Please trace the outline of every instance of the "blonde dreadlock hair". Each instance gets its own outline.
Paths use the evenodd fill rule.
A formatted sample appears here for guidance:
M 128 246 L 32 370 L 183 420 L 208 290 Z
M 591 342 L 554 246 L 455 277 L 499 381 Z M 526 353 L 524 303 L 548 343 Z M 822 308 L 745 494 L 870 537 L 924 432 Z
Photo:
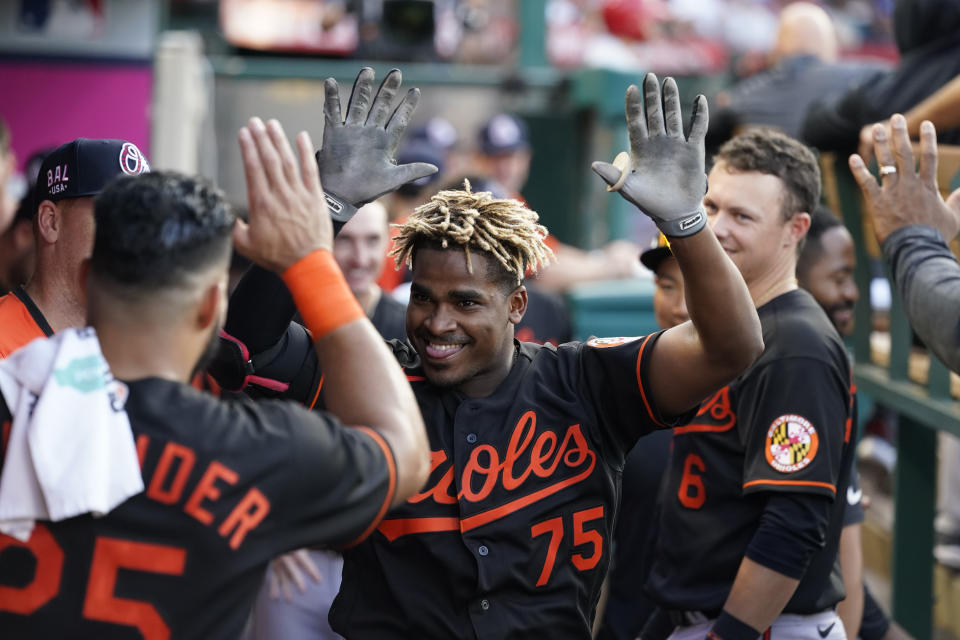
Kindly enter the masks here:
M 398 267 L 402 264 L 413 270 L 413 258 L 418 242 L 425 240 L 439 243 L 446 250 L 451 244 L 463 246 L 468 270 L 472 274 L 471 248 L 492 254 L 505 270 L 516 277 L 516 285 L 521 283 L 527 270 L 536 271 L 550 262 L 554 255 L 544 241 L 548 229 L 538 223 L 539 215 L 517 200 L 494 198 L 491 192 L 472 192 L 469 180 L 464 179 L 464 190 L 444 190 L 433 196 L 429 202 L 415 209 L 407 221 L 401 225 L 392 225 L 401 231 L 395 239 L 395 248 L 389 253 Z

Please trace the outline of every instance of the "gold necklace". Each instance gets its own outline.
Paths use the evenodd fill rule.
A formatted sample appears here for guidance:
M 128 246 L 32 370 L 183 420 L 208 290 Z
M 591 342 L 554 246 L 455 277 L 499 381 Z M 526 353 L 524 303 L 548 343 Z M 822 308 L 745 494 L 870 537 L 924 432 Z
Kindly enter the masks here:
M 771 294 L 784 285 L 790 284 L 794 286 L 798 286 L 798 281 L 796 277 L 791 277 L 775 283 L 763 292 L 757 299 L 755 305 L 756 309 L 762 306 L 775 296 L 769 294 Z

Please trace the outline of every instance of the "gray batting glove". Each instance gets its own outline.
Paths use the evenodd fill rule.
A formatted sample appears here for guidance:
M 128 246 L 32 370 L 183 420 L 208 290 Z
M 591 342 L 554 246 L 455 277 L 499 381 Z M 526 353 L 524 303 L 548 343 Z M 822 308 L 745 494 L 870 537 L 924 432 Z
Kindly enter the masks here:
M 678 88 L 671 77 L 664 79 L 662 103 L 657 76 L 649 72 L 644 79 L 644 101 L 635 85 L 629 87 L 626 94 L 626 116 L 631 150 L 629 157 L 622 153 L 614 163 L 596 162 L 592 164 L 592 169 L 608 183 L 608 190 L 619 191 L 623 197 L 651 218 L 667 237 L 681 237 L 695 234 L 706 225 L 706 215 L 702 202 L 706 187 L 704 139 L 708 123 L 708 110 L 706 98 L 699 94 L 695 100 L 689 138 L 684 137 Z
M 437 173 L 437 166 L 425 163 L 412 163 L 398 166 L 394 157 L 400 141 L 419 100 L 419 90 L 412 87 L 394 110 L 391 106 L 402 81 L 401 72 L 395 68 L 386 75 L 377 93 L 373 95 L 374 70 L 365 66 L 355 80 L 347 108 L 346 118 L 342 118 L 338 83 L 332 78 L 326 79 L 324 109 L 325 123 L 321 147 L 316 154 L 320 177 L 332 218 L 337 222 L 343 223 L 350 219 L 359 207 L 414 180 Z

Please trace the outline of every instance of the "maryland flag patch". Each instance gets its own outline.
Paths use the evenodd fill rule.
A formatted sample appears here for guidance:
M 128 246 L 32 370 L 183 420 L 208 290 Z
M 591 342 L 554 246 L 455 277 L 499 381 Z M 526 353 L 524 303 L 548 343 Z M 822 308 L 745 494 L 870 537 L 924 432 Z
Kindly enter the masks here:
M 816 430 L 810 422 L 799 415 L 788 414 L 776 418 L 769 427 L 767 434 L 765 452 L 767 461 L 773 468 L 782 473 L 793 473 L 806 467 L 814 458 L 818 449 L 818 435 Z

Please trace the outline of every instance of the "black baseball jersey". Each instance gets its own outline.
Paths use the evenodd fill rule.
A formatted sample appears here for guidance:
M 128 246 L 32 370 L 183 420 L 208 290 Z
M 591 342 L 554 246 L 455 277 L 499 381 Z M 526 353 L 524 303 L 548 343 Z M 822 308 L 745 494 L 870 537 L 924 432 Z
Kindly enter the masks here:
M 384 439 L 367 428 L 344 428 L 331 416 L 309 412 L 289 402 L 223 402 L 184 385 L 161 379 L 147 379 L 129 383 L 128 410 L 146 489 L 103 517 L 82 516 L 55 523 L 37 523 L 28 544 L 0 534 L 0 634 L 4 639 L 39 638 L 96 638 L 108 640 L 186 638 L 238 638 L 271 557 L 309 545 L 345 546 L 370 533 L 389 507 L 395 486 L 394 460 Z M 0 401 L 0 420 L 9 428 L 9 411 Z
M 655 428 L 689 422 L 694 412 L 668 421 L 651 402 L 648 367 L 659 333 L 641 338 L 605 338 L 555 347 L 516 342 L 516 358 L 509 374 L 490 397 L 468 398 L 451 389 L 436 388 L 424 378 L 410 343 L 391 343 L 410 380 L 424 418 L 432 451 L 432 470 L 423 490 L 389 513 L 370 539 L 346 551 L 341 590 L 329 614 L 332 628 L 352 640 L 403 638 L 475 638 L 487 640 L 537 637 L 547 629 L 557 638 L 588 638 L 601 585 L 609 563 L 610 538 L 620 494 L 620 478 L 626 454 L 640 436 Z M 309 403 L 317 394 L 308 386 L 322 379 L 314 352 L 299 347 L 307 330 L 292 322 L 270 361 L 254 373 L 279 383 L 283 395 Z
M 598 339 L 555 347 L 518 343 L 515 364 L 492 396 L 468 399 L 455 391 L 433 387 L 416 367 L 407 371 L 426 423 L 432 451 L 432 470 L 424 489 L 387 515 L 371 538 L 346 552 L 341 590 L 330 611 L 333 629 L 352 640 L 395 638 L 463 638 L 498 639 L 539 637 L 547 631 L 555 638 L 589 638 L 594 612 L 609 561 L 610 536 L 619 499 L 619 483 L 625 455 L 640 435 L 667 424 L 650 401 L 648 358 L 660 333 L 643 338 Z
M 661 495 L 661 513 L 658 543 L 647 589 L 662 606 L 669 609 L 718 613 L 722 608 L 771 492 L 818 493 L 833 500 L 825 548 L 816 553 L 784 613 L 811 613 L 824 610 L 845 597 L 839 573 L 833 574 L 854 450 L 851 434 L 855 397 L 852 393 L 850 365 L 842 343 L 823 311 L 807 291 L 795 290 L 780 296 L 758 309 L 766 349 L 752 367 L 702 405 L 694 421 L 674 430 L 674 444 Z
M 515 338 L 522 342 L 533 342 L 539 344 L 550 343 L 557 346 L 572 339 L 572 325 L 569 312 L 562 297 L 552 293 L 542 290 L 528 281 L 526 285 L 528 300 L 527 308 L 521 320 L 515 327 Z

